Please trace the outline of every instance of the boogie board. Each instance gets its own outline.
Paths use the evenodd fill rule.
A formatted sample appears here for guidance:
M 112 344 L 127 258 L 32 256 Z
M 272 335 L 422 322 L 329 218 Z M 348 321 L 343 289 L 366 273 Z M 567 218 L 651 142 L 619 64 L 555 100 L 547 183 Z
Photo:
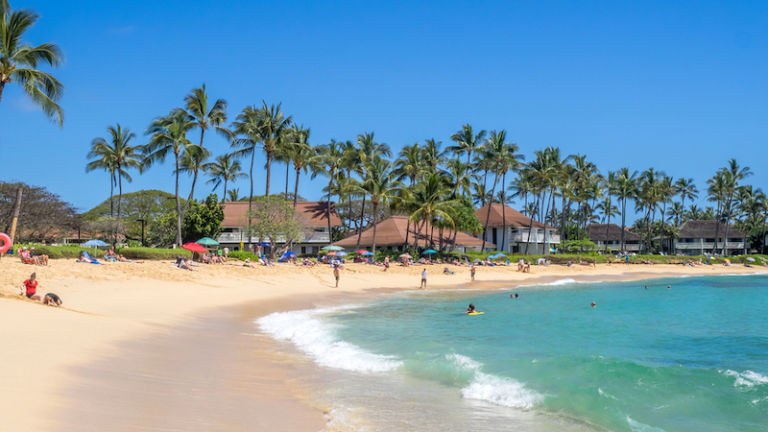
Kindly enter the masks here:
M 483 312 L 470 312 L 472 313 L 467 313 L 467 315 L 481 315 L 485 313 Z

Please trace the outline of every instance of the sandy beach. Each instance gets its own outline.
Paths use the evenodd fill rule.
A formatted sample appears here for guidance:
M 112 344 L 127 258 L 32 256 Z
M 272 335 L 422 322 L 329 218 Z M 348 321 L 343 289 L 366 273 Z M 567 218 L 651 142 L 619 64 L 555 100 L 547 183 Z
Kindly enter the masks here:
M 254 329 L 253 318 L 276 311 L 306 308 L 345 302 L 385 291 L 417 289 L 422 268 L 393 266 L 387 273 L 379 267 L 351 263 L 342 271 L 340 288 L 334 288 L 332 271 L 326 266 L 310 268 L 288 265 L 248 268 L 235 264 L 196 267 L 194 272 L 176 269 L 170 262 L 82 264 L 69 260 L 55 260 L 47 267 L 33 267 L 5 257 L 0 262 L 0 344 L 5 365 L 0 369 L 0 429 L 32 431 L 69 430 L 243 430 L 269 426 L 271 430 L 321 430 L 326 428 L 328 406 L 320 406 L 301 382 L 302 361 L 287 357 L 272 349 L 274 342 Z M 615 264 L 611 265 L 534 267 L 532 273 L 517 273 L 514 267 L 479 267 L 475 284 L 470 284 L 468 267 L 451 267 L 455 275 L 442 275 L 442 265 L 429 266 L 429 289 L 508 287 L 562 279 L 625 280 L 667 276 L 760 273 L 764 268 L 704 266 Z M 47 307 L 19 296 L 19 287 L 32 271 L 36 271 L 42 292 L 55 292 L 65 301 L 62 308 Z

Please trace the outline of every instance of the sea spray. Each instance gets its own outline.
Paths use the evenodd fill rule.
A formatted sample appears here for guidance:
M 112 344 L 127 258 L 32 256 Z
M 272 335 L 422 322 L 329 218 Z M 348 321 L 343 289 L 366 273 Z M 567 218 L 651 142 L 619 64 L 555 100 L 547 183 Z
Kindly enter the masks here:
M 325 309 L 277 312 L 258 319 L 257 323 L 261 329 L 275 339 L 289 341 L 312 358 L 321 366 L 358 372 L 386 372 L 397 368 L 402 365 L 401 361 L 393 356 L 375 354 L 364 350 L 353 344 L 341 340 L 336 336 L 333 325 L 319 318 L 321 315 L 340 311 L 342 308 L 327 308 Z

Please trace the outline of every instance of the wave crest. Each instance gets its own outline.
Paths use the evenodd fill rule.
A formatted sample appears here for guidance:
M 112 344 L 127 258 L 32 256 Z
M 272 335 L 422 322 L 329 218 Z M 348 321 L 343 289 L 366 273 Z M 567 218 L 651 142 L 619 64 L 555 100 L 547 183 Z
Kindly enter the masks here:
M 726 376 L 735 377 L 734 386 L 737 387 L 753 387 L 757 385 L 763 385 L 768 384 L 768 376 L 762 375 L 756 372 L 749 370 L 743 372 L 739 372 L 735 371 L 729 369 L 721 372 Z
M 393 356 L 375 354 L 340 339 L 336 336 L 332 325 L 318 318 L 319 315 L 339 310 L 339 308 L 282 312 L 278 312 L 262 317 L 256 321 L 262 331 L 279 340 L 291 341 L 295 346 L 308 355 L 319 365 L 326 367 L 358 372 L 384 372 L 396 369 L 402 365 L 402 361 Z
M 502 406 L 524 409 L 530 409 L 543 400 L 543 396 L 526 388 L 523 384 L 512 379 L 483 373 L 481 369 L 482 364 L 466 356 L 459 354 L 450 354 L 445 357 L 461 369 L 473 372 L 474 376 L 469 385 L 461 389 L 462 396 L 467 399 L 481 400 Z

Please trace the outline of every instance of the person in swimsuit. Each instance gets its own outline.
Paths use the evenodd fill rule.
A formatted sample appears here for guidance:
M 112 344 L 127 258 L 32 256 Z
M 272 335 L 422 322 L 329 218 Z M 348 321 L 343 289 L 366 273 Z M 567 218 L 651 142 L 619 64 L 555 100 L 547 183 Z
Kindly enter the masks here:
M 476 268 L 474 265 L 474 263 L 473 263 L 469 265 L 471 266 L 470 267 L 471 281 L 473 281 L 475 280 Z
M 27 298 L 34 300 L 44 301 L 44 297 L 37 293 L 38 282 L 36 279 L 36 273 L 32 273 L 29 278 L 23 282 L 23 288 L 22 286 L 23 291 Z
M 339 266 L 337 265 L 336 264 L 333 268 L 333 272 L 335 279 L 335 286 L 337 289 L 339 285 L 340 273 Z
M 473 304 L 469 304 L 469 305 L 466 312 L 468 314 L 475 313 L 476 311 L 476 309 L 474 305 Z
M 427 273 L 428 275 L 426 268 L 422 270 L 421 277 L 421 282 L 420 289 L 425 289 L 427 286 Z

